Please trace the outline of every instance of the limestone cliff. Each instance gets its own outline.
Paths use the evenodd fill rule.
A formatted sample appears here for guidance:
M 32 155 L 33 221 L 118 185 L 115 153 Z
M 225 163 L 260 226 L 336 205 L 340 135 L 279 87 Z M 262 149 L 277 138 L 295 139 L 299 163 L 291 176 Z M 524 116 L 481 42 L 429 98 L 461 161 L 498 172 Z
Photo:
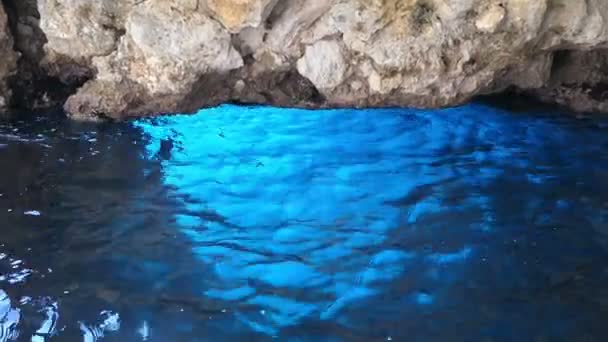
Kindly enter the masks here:
M 6 7 L 16 7 L 17 2 L 34 4 L 32 30 L 19 30 L 20 25 L 12 25 L 17 49 L 37 75 L 56 81 L 56 87 L 64 89 L 55 96 L 69 114 L 82 118 L 100 116 L 119 118 L 169 112 L 192 111 L 200 107 L 231 101 L 289 106 L 329 107 L 338 106 L 396 106 L 440 107 L 462 103 L 477 95 L 500 92 L 510 87 L 581 111 L 608 111 L 608 94 L 603 94 L 608 80 L 608 1 L 600 0 L 162 0 L 4 0 Z M 7 80 L 15 70 L 14 55 L 4 13 L 0 12 L 0 51 L 5 57 L 0 65 L 0 79 Z M 41 56 L 27 52 L 29 45 L 43 45 Z M 0 100 L 10 96 L 10 89 L 0 84 Z M 17 81 L 13 81 L 21 94 L 27 93 Z M 23 12 L 13 11 L 20 23 Z

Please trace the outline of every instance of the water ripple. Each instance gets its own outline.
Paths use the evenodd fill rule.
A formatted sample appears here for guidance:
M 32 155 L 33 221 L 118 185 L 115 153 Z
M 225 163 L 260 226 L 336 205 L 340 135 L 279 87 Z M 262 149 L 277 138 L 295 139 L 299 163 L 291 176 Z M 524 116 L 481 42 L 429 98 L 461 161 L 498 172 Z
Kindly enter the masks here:
M 411 288 L 407 294 L 418 304 L 427 306 L 443 299 L 440 293 L 463 275 L 457 272 L 471 258 L 482 259 L 485 251 L 479 250 L 478 241 L 501 229 L 495 218 L 501 209 L 487 190 L 503 181 L 526 183 L 528 187 L 545 186 L 559 181 L 560 175 L 554 160 L 577 162 L 578 150 L 546 151 L 541 147 L 571 139 L 581 140 L 570 131 L 561 127 L 560 121 L 515 118 L 480 105 L 434 112 L 410 110 L 332 111 L 277 110 L 269 107 L 246 108 L 223 106 L 195 116 L 177 116 L 136 122 L 150 138 L 147 149 L 150 158 L 161 157 L 163 180 L 182 201 L 185 211 L 176 216 L 176 221 L 193 243 L 192 253 L 212 268 L 213 276 L 206 277 L 207 295 L 229 301 L 243 302 L 264 308 L 266 315 L 239 313 L 238 318 L 253 329 L 271 335 L 307 319 L 336 320 L 349 325 L 348 308 L 376 301 L 375 297 L 385 294 L 387 285 L 398 279 L 418 278 L 434 290 Z
M 477 103 L 461 107 L 435 111 L 401 109 L 312 111 L 263 107 L 220 106 L 189 116 L 182 115 L 140 120 L 124 124 L 91 125 L 43 117 L 32 121 L 0 124 L 0 230 L 0 341 L 147 341 L 247 340 L 326 341 L 581 340 L 598 341 L 607 335 L 608 273 L 604 264 L 608 254 L 608 127 L 603 118 L 581 120 L 545 113 L 511 113 Z

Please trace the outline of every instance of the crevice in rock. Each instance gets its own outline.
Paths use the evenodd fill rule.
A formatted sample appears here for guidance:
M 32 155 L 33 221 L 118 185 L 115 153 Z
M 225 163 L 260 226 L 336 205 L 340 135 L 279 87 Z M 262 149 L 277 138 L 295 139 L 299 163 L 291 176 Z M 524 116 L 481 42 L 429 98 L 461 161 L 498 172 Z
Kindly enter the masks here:
M 260 75 L 250 82 L 251 91 L 255 92 L 265 98 L 265 103 L 281 106 L 290 106 L 305 107 L 320 106 L 327 102 L 325 98 L 312 83 L 312 82 L 304 77 L 294 70 L 288 70 L 290 71 L 269 73 Z
M 10 107 L 13 112 L 54 110 L 61 108 L 66 99 L 72 94 L 86 81 L 86 77 L 67 80 L 61 80 L 57 77 L 50 76 L 48 72 L 42 65 L 44 57 L 44 45 L 48 40 L 39 25 L 40 17 L 36 0 L 2 0 L 9 18 L 9 26 L 15 43 L 14 48 L 21 56 L 18 62 L 17 73 L 9 79 L 9 86 L 13 92 L 13 100 Z
M 231 42 L 234 49 L 240 54 L 243 59 L 244 64 L 247 65 L 252 64 L 253 56 L 253 52 L 249 50 L 245 43 L 238 34 L 231 34 Z
M 275 23 L 280 19 L 283 14 L 287 9 L 289 5 L 290 1 L 278 1 L 269 14 L 264 23 L 264 27 L 268 30 L 272 30 L 273 28 Z
M 522 91 L 516 87 L 512 86 L 493 94 L 476 96 L 474 101 L 495 107 L 507 110 L 510 112 L 519 113 L 523 113 L 533 111 L 540 112 L 544 111 L 549 112 L 554 112 L 562 109 L 562 107 L 553 103 L 548 103 L 540 99 L 529 92 Z
M 543 102 L 555 104 L 579 112 L 606 112 L 608 108 L 608 50 L 599 49 L 589 51 L 563 50 L 555 52 L 551 69 L 551 73 L 548 83 L 542 88 L 530 90 L 526 93 Z
M 592 86 L 591 87 L 589 91 L 589 94 L 592 99 L 596 101 L 608 101 L 608 82 L 601 82 L 593 85 L 589 85 L 583 84 L 583 88 L 584 87 Z
M 568 61 L 568 55 L 572 52 L 568 50 L 558 50 L 560 51 L 556 51 L 553 55 L 553 61 L 551 69 L 551 75 L 555 75 L 558 71 L 566 65 Z
M 180 108 L 180 112 L 195 112 L 201 108 L 218 105 L 229 100 L 230 98 L 230 82 L 236 78 L 236 73 L 239 71 L 233 71 L 228 74 L 218 73 L 208 74 L 201 76 L 197 82 L 193 85 L 191 90 L 187 96 L 181 101 Z
M 421 32 L 425 26 L 430 25 L 433 19 L 434 13 L 435 11 L 431 3 L 424 1 L 416 3 L 411 15 L 412 17 L 413 27 L 416 32 Z
M 291 100 L 294 103 L 299 103 L 314 104 L 318 105 L 323 104 L 326 100 L 324 97 L 312 83 L 311 81 L 301 75 L 296 70 L 292 70 L 284 74 L 284 76 L 277 84 L 278 89 L 282 90 Z

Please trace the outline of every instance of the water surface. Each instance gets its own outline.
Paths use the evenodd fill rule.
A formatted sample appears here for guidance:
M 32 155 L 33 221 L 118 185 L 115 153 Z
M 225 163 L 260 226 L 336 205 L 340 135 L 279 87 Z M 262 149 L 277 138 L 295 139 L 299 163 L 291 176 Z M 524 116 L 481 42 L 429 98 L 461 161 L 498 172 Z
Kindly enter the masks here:
M 222 106 L 189 116 L 175 116 L 95 126 L 46 118 L 0 125 L 0 326 L 0 341 L 268 341 L 604 341 L 608 333 L 608 120 L 579 120 L 552 112 L 512 113 L 476 103 L 462 107 L 437 111 L 399 109 L 310 111 L 255 107 Z

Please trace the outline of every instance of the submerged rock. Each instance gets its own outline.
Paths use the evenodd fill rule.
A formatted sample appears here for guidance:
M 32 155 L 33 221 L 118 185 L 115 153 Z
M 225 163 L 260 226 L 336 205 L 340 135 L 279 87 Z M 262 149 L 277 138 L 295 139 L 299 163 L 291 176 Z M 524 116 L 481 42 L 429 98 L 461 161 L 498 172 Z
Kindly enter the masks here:
M 99 115 L 120 118 L 168 112 L 193 111 L 200 107 L 231 101 L 307 107 L 368 106 L 403 106 L 436 107 L 459 104 L 476 96 L 515 88 L 546 101 L 585 111 L 604 111 L 608 109 L 602 90 L 606 79 L 604 63 L 608 41 L 608 4 L 603 0 L 574 1 L 550 0 L 333 0 L 324 1 L 300 0 L 37 0 L 40 30 L 45 35 L 44 56 L 39 63 L 48 75 L 59 80 L 66 88 L 65 110 L 74 117 L 87 118 Z M 7 56 L 0 65 L 0 79 L 6 80 L 15 69 L 12 41 L 0 11 L 1 52 Z M 10 95 L 10 89 L 0 87 L 0 98 Z M 24 32 L 17 30 L 16 41 L 23 41 Z M 4 0 L 9 4 L 19 0 Z

